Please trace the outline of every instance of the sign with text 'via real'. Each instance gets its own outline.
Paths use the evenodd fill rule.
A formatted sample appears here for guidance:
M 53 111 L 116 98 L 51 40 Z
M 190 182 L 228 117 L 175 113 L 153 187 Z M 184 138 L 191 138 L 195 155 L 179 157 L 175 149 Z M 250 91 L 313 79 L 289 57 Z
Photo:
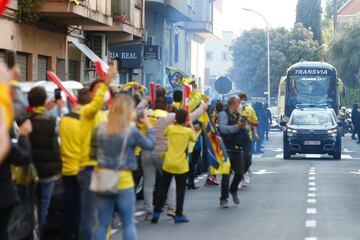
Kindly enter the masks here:
M 114 46 L 109 48 L 110 55 L 111 59 L 118 59 L 122 61 L 122 68 L 131 69 L 138 69 L 142 67 L 142 61 L 143 45 L 126 45 L 124 46 Z

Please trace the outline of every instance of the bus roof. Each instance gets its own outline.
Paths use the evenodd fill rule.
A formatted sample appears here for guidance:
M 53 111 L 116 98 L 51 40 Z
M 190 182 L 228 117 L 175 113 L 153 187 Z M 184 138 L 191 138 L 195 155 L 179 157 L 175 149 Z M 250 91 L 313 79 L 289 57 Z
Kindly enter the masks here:
M 288 76 L 290 74 L 307 75 L 308 72 L 302 70 L 324 70 L 324 71 L 319 73 L 322 75 L 335 75 L 336 73 L 336 68 L 331 65 L 325 62 L 315 61 L 302 61 L 304 62 L 299 62 L 295 64 L 288 68 L 287 73 Z M 301 71 L 296 71 L 299 70 Z M 313 74 L 315 73 L 310 73 Z

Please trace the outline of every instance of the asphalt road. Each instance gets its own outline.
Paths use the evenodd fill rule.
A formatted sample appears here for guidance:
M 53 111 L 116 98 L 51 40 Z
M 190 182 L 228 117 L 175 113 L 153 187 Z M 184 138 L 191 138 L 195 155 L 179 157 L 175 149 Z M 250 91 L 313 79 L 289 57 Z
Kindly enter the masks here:
M 241 202 L 239 206 L 234 206 L 230 200 L 230 209 L 219 209 L 219 202 L 220 187 L 201 187 L 200 189 L 187 192 L 185 203 L 185 213 L 191 221 L 186 224 L 174 224 L 172 219 L 163 216 L 157 225 L 153 225 L 143 220 L 140 201 L 139 203 L 137 228 L 140 240 L 201 240 L 217 240 L 221 239 L 228 240 L 236 239 L 251 240 L 360 240 L 360 145 L 358 145 L 347 136 L 343 137 L 343 160 L 337 161 L 325 157 L 320 159 L 319 156 L 299 156 L 292 160 L 282 160 L 282 132 L 272 132 L 270 141 L 266 141 L 264 154 L 254 156 L 252 170 L 254 174 L 249 187 L 240 190 L 239 195 Z M 121 239 L 121 226 L 113 230 L 112 239 Z

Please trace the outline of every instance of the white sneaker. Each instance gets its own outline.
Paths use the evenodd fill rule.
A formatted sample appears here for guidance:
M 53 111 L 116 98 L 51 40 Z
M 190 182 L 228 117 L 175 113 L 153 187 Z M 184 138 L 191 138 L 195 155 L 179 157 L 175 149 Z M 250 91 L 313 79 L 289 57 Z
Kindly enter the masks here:
M 243 185 L 244 185 L 244 181 L 243 180 L 239 183 L 238 190 L 242 189 Z
M 250 183 L 250 177 L 248 173 L 245 173 L 243 177 L 245 185 L 251 184 Z

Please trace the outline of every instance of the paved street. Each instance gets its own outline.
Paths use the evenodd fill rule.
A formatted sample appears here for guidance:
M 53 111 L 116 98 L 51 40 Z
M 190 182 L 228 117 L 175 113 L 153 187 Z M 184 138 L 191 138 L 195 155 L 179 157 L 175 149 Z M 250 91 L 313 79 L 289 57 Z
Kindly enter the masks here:
M 233 206 L 232 201 L 229 209 L 219 209 L 219 187 L 202 187 L 198 190 L 187 192 L 185 204 L 185 213 L 192 222 L 187 224 L 175 225 L 170 218 L 163 216 L 158 224 L 154 225 L 143 221 L 143 216 L 138 217 L 139 222 L 137 226 L 140 240 L 165 239 L 178 240 L 208 239 L 226 239 L 267 240 L 271 239 L 282 240 L 323 240 L 358 240 L 360 235 L 360 219 L 359 215 L 360 207 L 360 155 L 359 146 L 347 136 L 343 140 L 343 160 L 335 161 L 329 158 L 319 159 L 315 156 L 305 156 L 299 157 L 293 160 L 285 160 L 281 158 L 282 132 L 271 132 L 271 141 L 266 142 L 265 154 L 255 156 L 252 170 L 254 174 L 249 187 L 242 189 L 239 194 L 241 201 L 240 206 Z M 114 229 L 112 239 L 121 239 L 121 229 Z

